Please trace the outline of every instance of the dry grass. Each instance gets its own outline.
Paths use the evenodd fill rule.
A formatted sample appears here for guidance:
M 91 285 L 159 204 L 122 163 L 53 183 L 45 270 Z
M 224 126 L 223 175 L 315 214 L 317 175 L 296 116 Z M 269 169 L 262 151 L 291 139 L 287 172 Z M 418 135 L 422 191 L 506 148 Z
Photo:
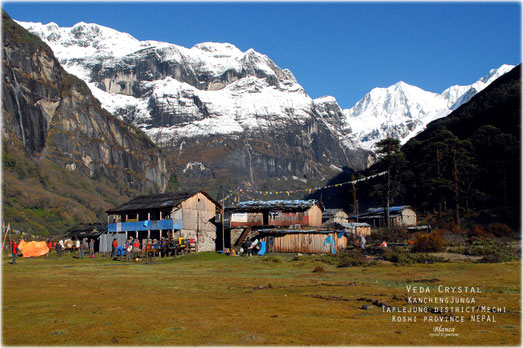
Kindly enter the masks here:
M 68 255 L 62 260 L 40 258 L 19 260 L 19 266 L 10 265 L 4 256 L 2 342 L 6 345 L 408 345 L 515 345 L 520 343 L 520 263 L 494 264 L 452 263 L 400 266 L 379 264 L 368 267 L 337 268 L 325 265 L 325 272 L 311 272 L 315 265 L 315 259 L 304 257 L 292 262 L 292 255 L 279 255 L 281 262 L 266 262 L 261 258 L 231 257 L 209 253 L 202 253 L 145 264 L 129 264 L 104 258 L 77 260 Z M 453 323 L 460 337 L 429 337 L 435 324 L 421 322 L 410 324 L 392 323 L 390 314 L 383 313 L 381 308 L 361 299 L 385 302 L 394 306 L 405 306 L 406 284 L 417 286 L 458 285 L 480 286 L 483 292 L 476 295 L 477 305 L 506 306 L 509 312 L 496 315 L 496 323 Z M 361 305 L 370 305 L 364 311 Z

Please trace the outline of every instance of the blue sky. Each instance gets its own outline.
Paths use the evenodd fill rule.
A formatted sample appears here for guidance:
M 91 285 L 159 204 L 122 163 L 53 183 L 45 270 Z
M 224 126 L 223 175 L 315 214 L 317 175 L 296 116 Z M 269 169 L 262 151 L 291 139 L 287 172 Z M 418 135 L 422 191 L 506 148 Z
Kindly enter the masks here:
M 168 42 L 191 48 L 196 43 L 211 41 L 232 43 L 243 51 L 251 48 L 270 57 L 279 67 L 289 69 L 312 98 L 328 95 L 335 96 L 342 108 L 349 108 L 374 87 L 387 87 L 401 80 L 429 91 L 441 93 L 447 87 L 457 84 L 471 84 L 494 68 L 504 64 L 519 64 L 521 60 L 521 4 L 517 2 L 440 3 L 348 2 L 322 3 L 297 2 L 225 3 L 187 2 L 83 2 L 79 3 L 57 2 L 3 2 L 3 7 L 11 17 L 17 20 L 47 23 L 54 22 L 61 26 L 71 26 L 81 21 L 100 24 L 128 33 L 140 40 L 148 39 Z

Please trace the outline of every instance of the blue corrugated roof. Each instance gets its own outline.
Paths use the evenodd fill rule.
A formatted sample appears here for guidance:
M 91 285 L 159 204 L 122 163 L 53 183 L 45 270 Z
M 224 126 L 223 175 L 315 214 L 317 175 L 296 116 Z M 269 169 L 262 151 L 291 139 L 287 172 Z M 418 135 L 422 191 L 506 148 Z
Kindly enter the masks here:
M 393 206 L 389 207 L 389 212 L 398 212 L 404 209 L 409 208 L 411 209 L 411 206 L 405 205 L 403 206 Z M 367 213 L 381 213 L 385 212 L 385 207 L 380 207 L 378 208 L 369 208 L 367 211 Z

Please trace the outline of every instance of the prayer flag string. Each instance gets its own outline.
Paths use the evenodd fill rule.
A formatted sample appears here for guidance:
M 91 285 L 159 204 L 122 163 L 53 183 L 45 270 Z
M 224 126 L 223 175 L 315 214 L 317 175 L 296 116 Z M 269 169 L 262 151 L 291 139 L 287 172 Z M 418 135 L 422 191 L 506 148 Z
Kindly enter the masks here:
M 223 202 L 232 196 L 236 192 L 243 193 L 241 194 L 252 193 L 262 195 L 276 195 L 285 194 L 288 196 L 295 193 L 311 193 L 319 190 L 338 187 L 349 184 L 354 184 L 360 182 L 369 180 L 376 177 L 381 176 L 387 173 L 387 170 L 367 177 L 336 184 L 328 185 L 320 187 L 308 188 L 304 189 L 286 190 L 278 190 L 280 191 L 272 190 L 258 190 L 246 188 L 241 188 L 239 187 L 235 190 L 230 192 L 228 196 L 218 202 Z M 248 197 L 252 199 L 252 197 Z

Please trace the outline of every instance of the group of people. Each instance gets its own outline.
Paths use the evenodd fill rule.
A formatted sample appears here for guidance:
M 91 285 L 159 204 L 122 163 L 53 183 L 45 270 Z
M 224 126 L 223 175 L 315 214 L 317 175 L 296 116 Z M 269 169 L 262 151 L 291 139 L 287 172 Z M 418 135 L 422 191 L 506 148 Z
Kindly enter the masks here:
M 87 238 L 83 238 L 82 240 L 78 239 L 76 240 L 74 249 L 78 251 L 78 258 L 83 260 L 86 250 L 89 250 L 89 257 L 94 259 L 95 255 L 95 244 L 94 239 L 90 238 L 89 243 Z M 62 259 L 62 255 L 64 250 L 68 249 L 67 245 L 62 239 L 57 242 L 53 240 L 48 240 L 47 244 L 50 251 L 56 251 L 57 259 Z
M 119 245 L 117 239 L 113 239 L 111 257 L 115 258 L 118 256 L 125 255 L 126 262 L 130 262 L 131 258 L 135 259 L 139 257 L 141 250 L 153 250 L 157 249 L 166 257 L 170 252 L 182 250 L 187 248 L 189 244 L 193 242 L 192 240 L 187 240 L 182 237 L 175 240 L 172 240 L 161 237 L 160 240 L 156 239 L 146 239 L 141 243 L 139 239 L 130 236 L 125 242 L 121 250 L 121 253 L 118 252 Z
M 131 256 L 133 256 L 133 258 L 137 258 L 139 256 L 140 250 L 140 245 L 141 245 L 139 240 L 132 237 L 131 237 L 126 240 L 126 241 L 123 247 L 123 251 L 125 254 L 126 258 L 126 262 L 130 262 L 131 260 Z M 112 250 L 111 257 L 115 259 L 118 255 L 118 243 L 116 239 L 114 239 L 112 243 Z
M 253 242 L 250 237 L 247 237 L 243 244 L 241 245 L 244 253 L 245 253 L 247 257 L 250 257 L 255 252 L 257 253 L 259 250 L 258 245 L 257 247 L 259 240 L 257 239 L 256 238 Z

